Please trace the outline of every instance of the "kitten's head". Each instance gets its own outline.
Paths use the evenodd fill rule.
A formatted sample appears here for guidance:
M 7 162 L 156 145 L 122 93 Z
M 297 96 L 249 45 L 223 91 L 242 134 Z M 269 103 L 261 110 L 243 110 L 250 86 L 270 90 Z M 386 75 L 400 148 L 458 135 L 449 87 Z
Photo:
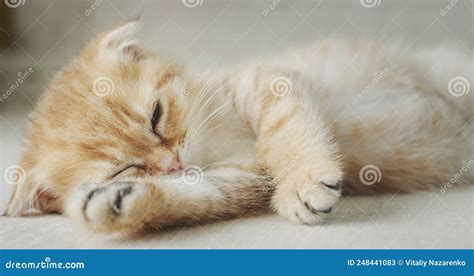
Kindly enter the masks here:
M 27 146 L 20 164 L 25 174 L 15 186 L 15 190 L 6 213 L 12 215 L 17 215 L 30 208 L 34 207 L 44 212 L 62 212 L 64 199 L 73 187 L 88 182 L 101 183 L 121 175 L 159 175 L 179 170 L 187 163 L 184 144 L 188 144 L 187 140 L 188 120 L 190 116 L 187 106 L 190 99 L 188 84 L 179 68 L 161 57 L 143 49 L 133 38 L 138 26 L 138 22 L 132 21 L 99 36 L 89 44 L 83 52 L 64 70 L 58 73 L 37 106 L 29 129 Z

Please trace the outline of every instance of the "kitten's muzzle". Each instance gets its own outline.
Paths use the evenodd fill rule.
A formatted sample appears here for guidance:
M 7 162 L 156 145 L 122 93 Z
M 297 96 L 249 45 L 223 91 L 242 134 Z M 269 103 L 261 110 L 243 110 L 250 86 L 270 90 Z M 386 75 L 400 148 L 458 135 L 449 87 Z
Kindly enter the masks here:
M 163 162 L 162 162 L 165 168 L 167 168 L 167 172 L 170 173 L 171 173 L 183 170 L 183 166 L 179 159 L 179 156 L 176 154 L 172 154 L 174 155 L 170 155 L 164 158 Z

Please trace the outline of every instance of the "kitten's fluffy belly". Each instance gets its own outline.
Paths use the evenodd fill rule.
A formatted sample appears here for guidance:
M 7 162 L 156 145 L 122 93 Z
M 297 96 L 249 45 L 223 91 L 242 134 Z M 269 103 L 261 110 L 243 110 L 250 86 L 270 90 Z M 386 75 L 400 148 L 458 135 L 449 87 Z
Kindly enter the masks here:
M 136 23 L 129 23 L 99 37 L 91 43 L 81 56 L 57 76 L 39 104 L 29 134 L 29 144 L 21 164 L 27 173 L 24 182 L 18 185 L 6 214 L 16 215 L 33 206 L 45 211 L 65 211 L 74 219 L 97 231 L 133 231 L 240 216 L 272 209 L 294 223 L 319 224 L 333 209 L 342 192 L 406 191 L 443 184 L 462 167 L 461 160 L 472 160 L 472 92 L 456 97 L 447 92 L 448 83 L 456 77 L 473 84 L 472 58 L 444 49 L 406 53 L 395 46 L 374 45 L 359 41 L 338 40 L 324 41 L 288 54 L 210 74 L 209 80 L 196 84 L 171 63 L 130 42 Z M 105 77 L 114 83 L 114 92 L 105 96 L 97 96 L 95 82 Z M 467 171 L 457 183 L 473 183 L 472 171 Z M 366 169 L 371 169 L 372 178 L 364 179 Z M 68 105 L 66 113 L 57 105 Z

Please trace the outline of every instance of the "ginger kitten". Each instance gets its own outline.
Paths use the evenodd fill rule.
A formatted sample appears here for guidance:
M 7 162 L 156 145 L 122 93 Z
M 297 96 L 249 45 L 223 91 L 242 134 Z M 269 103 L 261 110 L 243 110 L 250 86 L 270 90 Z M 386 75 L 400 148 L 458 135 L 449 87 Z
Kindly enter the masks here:
M 457 97 L 448 94 L 448 82 L 458 76 L 473 84 L 472 58 L 444 49 L 414 52 L 408 57 L 401 58 L 402 51 L 395 45 L 374 45 L 362 41 L 336 40 L 323 41 L 288 54 L 223 70 L 201 82 L 196 82 L 169 60 L 145 50 L 133 38 L 139 23 L 132 21 L 99 36 L 66 68 L 58 73 L 38 104 L 29 129 L 27 147 L 20 164 L 27 174 L 17 186 L 5 214 L 19 215 L 33 207 L 45 212 L 64 212 L 93 231 L 108 232 L 130 232 L 234 217 L 272 210 L 294 223 L 317 224 L 329 215 L 342 193 L 401 192 L 444 184 L 458 171 L 463 161 L 472 160 L 473 123 L 473 92 Z M 460 182 L 471 183 L 474 178 L 471 169 Z

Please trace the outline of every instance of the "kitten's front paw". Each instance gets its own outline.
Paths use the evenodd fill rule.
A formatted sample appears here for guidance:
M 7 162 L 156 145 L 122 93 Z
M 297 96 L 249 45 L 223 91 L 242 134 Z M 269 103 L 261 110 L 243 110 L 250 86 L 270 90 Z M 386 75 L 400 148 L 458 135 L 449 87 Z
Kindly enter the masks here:
M 333 175 L 335 177 L 326 177 L 324 181 L 320 180 L 316 180 L 310 177 L 303 179 L 295 179 L 292 181 L 286 181 L 278 186 L 275 194 L 272 199 L 272 203 L 278 214 L 294 223 L 301 224 L 321 224 L 332 210 L 338 199 L 341 195 L 342 183 L 342 173 Z
M 103 232 L 132 231 L 139 228 L 143 224 L 148 212 L 146 202 L 147 193 L 145 184 L 129 182 L 116 182 L 104 186 L 96 187 L 92 185 L 84 185 L 77 190 L 71 199 L 68 208 L 68 212 L 72 218 L 79 221 L 92 231 L 99 232 Z

